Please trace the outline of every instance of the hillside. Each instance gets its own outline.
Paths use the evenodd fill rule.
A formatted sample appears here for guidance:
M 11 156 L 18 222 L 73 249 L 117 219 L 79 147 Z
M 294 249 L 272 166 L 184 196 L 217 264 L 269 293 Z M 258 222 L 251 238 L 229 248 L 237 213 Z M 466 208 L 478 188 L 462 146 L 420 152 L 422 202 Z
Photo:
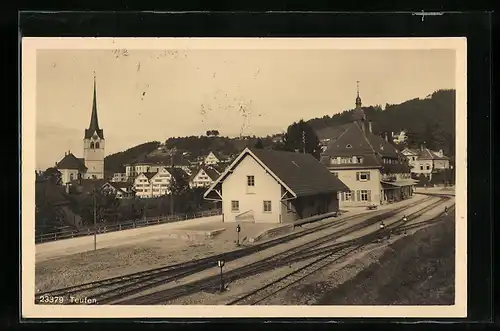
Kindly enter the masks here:
M 407 131 L 409 147 L 417 147 L 424 143 L 427 147 L 435 150 L 442 149 L 446 155 L 454 156 L 455 132 L 455 90 L 438 90 L 424 99 L 417 98 L 395 105 L 386 104 L 384 109 L 380 106 L 371 106 L 363 107 L 368 119 L 373 122 L 373 129 L 374 133 Z M 211 151 L 229 156 L 237 153 L 247 146 L 254 146 L 259 138 L 254 136 L 232 138 L 215 135 L 205 136 L 171 137 L 164 144 L 165 150 L 176 148 L 180 153 L 189 152 L 186 157 L 190 160 L 206 155 Z M 122 152 L 107 156 L 105 160 L 106 173 L 124 172 L 124 164 L 136 162 L 159 153 L 160 142 L 154 141 L 139 145 Z M 352 110 L 347 110 L 332 116 L 326 115 L 320 118 L 309 119 L 306 123 L 313 128 L 319 138 L 335 136 L 337 130 L 335 128 L 350 121 Z M 271 136 L 260 138 L 265 148 L 273 145 Z
M 129 149 L 125 151 L 109 155 L 105 157 L 105 170 L 106 174 L 111 174 L 117 172 L 125 172 L 124 165 L 129 163 L 136 162 L 143 158 L 150 153 L 156 150 L 160 146 L 160 142 L 156 141 L 152 141 L 138 145 Z
M 407 130 L 408 138 L 408 144 L 412 147 L 417 147 L 421 144 L 424 144 L 429 148 L 437 150 L 442 148 L 445 154 L 452 156 L 454 155 L 455 132 L 455 90 L 439 90 L 424 99 L 412 99 L 397 105 L 391 105 L 387 104 L 383 110 L 381 106 L 375 106 L 363 107 L 368 120 L 373 121 L 373 131 L 378 134 L 384 132 L 397 132 L 403 130 Z M 318 136 L 327 135 L 335 130 L 330 129 L 346 123 L 350 121 L 352 110 L 348 110 L 338 114 L 311 119 L 307 123 L 313 127 L 317 132 Z

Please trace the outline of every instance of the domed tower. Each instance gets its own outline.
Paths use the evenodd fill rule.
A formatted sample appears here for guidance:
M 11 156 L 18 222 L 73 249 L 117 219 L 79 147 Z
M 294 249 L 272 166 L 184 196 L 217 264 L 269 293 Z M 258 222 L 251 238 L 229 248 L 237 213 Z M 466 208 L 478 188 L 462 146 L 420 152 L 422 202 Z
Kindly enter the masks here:
M 97 112 L 96 89 L 96 84 L 95 73 L 94 76 L 93 99 L 91 118 L 89 128 L 85 129 L 84 142 L 84 160 L 87 171 L 85 177 L 91 179 L 104 179 L 104 167 L 105 145 L 105 141 L 103 131 L 99 126 Z

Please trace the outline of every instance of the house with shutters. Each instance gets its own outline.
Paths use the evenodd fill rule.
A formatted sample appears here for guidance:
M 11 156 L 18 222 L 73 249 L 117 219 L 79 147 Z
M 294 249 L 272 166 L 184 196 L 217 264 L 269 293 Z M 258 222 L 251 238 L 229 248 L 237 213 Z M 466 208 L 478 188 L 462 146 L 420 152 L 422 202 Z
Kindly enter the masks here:
M 350 191 L 340 193 L 339 198 L 341 206 L 349 207 L 379 205 L 388 202 L 398 201 L 412 196 L 416 181 L 411 179 L 410 169 L 403 155 L 388 140 L 388 136 L 382 137 L 373 133 L 371 122 L 367 120 L 364 112 L 361 107 L 361 99 L 358 92 L 356 103 L 356 108 L 353 113 L 351 122 L 341 127 L 342 132 L 330 140 L 321 155 L 321 163 L 325 166 L 346 185 L 350 188 Z
M 339 211 L 338 193 L 351 190 L 340 180 L 334 176 L 310 154 L 262 149 L 245 148 L 230 165 L 207 190 L 204 194 L 205 199 L 222 203 L 223 222 L 281 223 L 285 223 L 310 216 Z

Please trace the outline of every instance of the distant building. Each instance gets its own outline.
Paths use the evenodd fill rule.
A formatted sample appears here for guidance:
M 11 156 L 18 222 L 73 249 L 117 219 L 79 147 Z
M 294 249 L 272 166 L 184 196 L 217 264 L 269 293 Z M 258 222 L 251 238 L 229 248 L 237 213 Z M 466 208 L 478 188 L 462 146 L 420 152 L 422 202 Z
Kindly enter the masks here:
M 408 163 L 411 167 L 411 172 L 416 176 L 425 175 L 429 179 L 431 179 L 434 172 L 447 169 L 450 169 L 450 159 L 446 156 L 444 154 L 442 149 L 436 152 L 424 147 L 422 144 L 420 149 L 413 149 L 405 148 L 401 153 L 408 159 Z
M 112 182 L 123 182 L 127 181 L 127 177 L 126 173 L 114 173 L 111 179 Z
M 407 136 L 406 131 L 400 131 L 400 132 L 393 133 L 395 132 L 391 132 L 392 140 L 395 144 L 401 144 L 407 141 L 408 137 Z
M 291 152 L 246 148 L 241 153 L 218 179 L 207 190 L 204 195 L 204 199 L 222 202 L 223 222 L 285 223 L 315 215 L 338 211 L 337 192 L 350 190 L 339 179 L 335 177 L 311 155 Z
M 189 184 L 191 188 L 200 187 L 208 187 L 218 178 L 220 174 L 215 168 L 208 166 L 201 166 L 197 171 L 193 171 L 192 175 L 191 175 Z
M 91 118 L 89 128 L 85 130 L 83 143 L 84 151 L 84 158 L 76 158 L 70 151 L 67 152 L 62 160 L 56 163 L 56 168 L 62 173 L 62 183 L 65 184 L 80 177 L 87 179 L 104 179 L 104 173 L 105 141 L 103 131 L 99 126 L 97 111 L 96 89 L 95 76 L 94 79 L 93 100 Z
M 217 156 L 214 152 L 211 151 L 208 155 L 204 158 L 203 163 L 207 165 L 214 165 L 219 163 L 220 161 L 221 163 L 221 158 Z
M 154 169 L 156 172 L 144 172 L 135 177 L 133 187 L 134 192 L 135 190 L 135 196 L 139 198 L 151 198 L 158 197 L 170 194 L 170 188 L 172 177 L 175 179 L 186 179 L 188 182 L 188 174 L 183 169 L 166 167 L 167 166 L 162 166 Z
M 125 164 L 125 176 L 127 181 L 133 182 L 138 175 L 142 173 L 151 172 L 156 173 L 160 169 L 165 167 L 170 168 L 172 167 L 172 158 L 168 156 L 165 160 L 157 162 L 138 162 L 131 164 Z M 190 162 L 181 156 L 174 156 L 173 161 L 173 167 L 181 169 L 188 174 L 191 174 L 191 168 L 192 166 Z
M 101 186 L 101 190 L 105 192 L 112 192 L 116 197 L 120 199 L 125 198 L 130 198 L 134 197 L 135 193 L 132 188 L 132 184 L 131 186 L 130 183 L 124 182 L 106 182 Z
M 365 114 L 361 107 L 361 99 L 358 92 L 356 106 L 351 123 L 343 126 L 341 134 L 330 140 L 327 147 L 321 155 L 321 162 L 336 176 L 349 187 L 350 191 L 339 194 L 340 205 L 345 207 L 379 205 L 389 201 L 396 201 L 412 196 L 415 181 L 411 179 L 410 170 L 399 151 L 393 145 L 389 143 L 387 135 L 383 138 L 372 133 L 372 123 L 366 120 Z

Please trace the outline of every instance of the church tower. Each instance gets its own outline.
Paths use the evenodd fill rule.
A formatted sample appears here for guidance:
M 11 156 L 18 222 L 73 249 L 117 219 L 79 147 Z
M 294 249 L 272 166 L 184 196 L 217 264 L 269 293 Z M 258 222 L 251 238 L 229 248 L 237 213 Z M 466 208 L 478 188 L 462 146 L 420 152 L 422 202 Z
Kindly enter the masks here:
M 356 107 L 352 113 L 352 120 L 353 122 L 357 122 L 362 130 L 365 131 L 366 127 L 366 116 L 361 106 L 362 106 L 361 99 L 359 93 L 359 81 L 357 81 L 357 95 L 355 105 L 356 103 Z
M 87 168 L 85 178 L 92 179 L 104 179 L 104 167 L 105 145 L 103 130 L 99 128 L 97 111 L 96 90 L 96 84 L 95 73 L 94 75 L 93 100 L 91 118 L 89 128 L 85 129 L 84 142 L 84 161 Z

